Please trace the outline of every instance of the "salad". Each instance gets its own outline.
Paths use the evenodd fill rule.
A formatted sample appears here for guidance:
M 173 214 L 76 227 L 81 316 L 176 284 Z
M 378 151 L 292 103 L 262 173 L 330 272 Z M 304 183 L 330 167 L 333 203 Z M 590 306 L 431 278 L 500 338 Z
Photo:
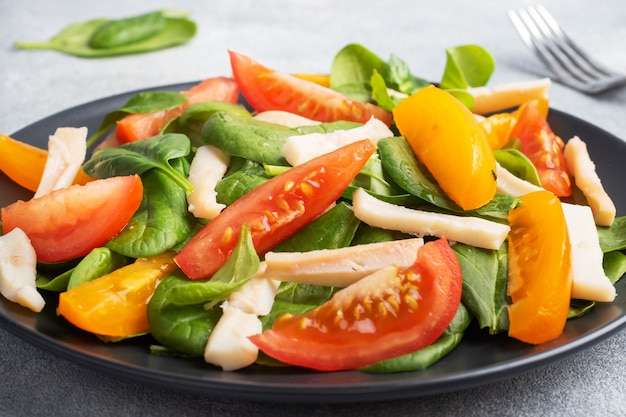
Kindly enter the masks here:
M 324 371 L 357 369 L 366 372 L 398 372 L 424 369 L 454 350 L 472 321 L 487 334 L 505 333 L 523 343 L 540 344 L 558 337 L 566 324 L 599 303 L 615 299 L 615 283 L 626 270 L 624 218 L 616 217 L 615 206 L 604 190 L 582 138 L 560 139 L 547 124 L 549 79 L 486 87 L 495 65 L 491 55 L 480 46 L 466 45 L 447 50 L 448 62 L 437 86 L 412 74 L 400 57 L 384 60 L 361 45 L 351 44 L 337 52 L 329 75 L 283 73 L 230 50 L 233 77 L 208 78 L 185 92 L 156 91 L 137 94 L 121 108 L 103 116 L 101 128 L 90 136 L 82 127 L 60 127 L 50 138 L 48 150 L 39 149 L 0 134 L 0 169 L 18 184 L 36 193 L 32 199 L 3 206 L 0 245 L 0 293 L 37 313 L 46 302 L 43 296 L 58 293 L 58 316 L 108 343 L 150 334 L 152 354 L 199 357 L 227 371 L 257 364 L 267 366 L 294 365 Z

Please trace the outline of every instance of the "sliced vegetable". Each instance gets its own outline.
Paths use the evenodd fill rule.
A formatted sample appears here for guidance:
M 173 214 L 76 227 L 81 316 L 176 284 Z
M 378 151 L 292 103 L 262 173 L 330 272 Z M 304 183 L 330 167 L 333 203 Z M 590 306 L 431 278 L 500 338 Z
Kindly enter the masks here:
M 391 114 L 373 104 L 354 101 L 339 93 L 315 83 L 280 72 L 266 67 L 248 57 L 229 50 L 234 78 L 237 80 L 243 95 L 251 106 L 258 112 L 270 110 L 285 110 L 305 117 L 323 122 L 339 120 L 347 120 L 363 123 L 373 116 L 389 125 L 391 121 Z
M 128 337 L 147 332 L 149 328 L 147 316 L 147 304 L 155 289 L 157 283 L 176 268 L 172 253 L 164 253 L 152 258 L 139 258 L 133 263 L 101 277 L 78 286 L 68 291 L 61 293 L 59 297 L 58 313 L 79 328 L 97 335 L 115 338 Z
M 341 194 L 374 152 L 376 146 L 368 139 L 345 146 L 329 154 L 323 155 L 273 178 L 262 184 L 233 203 L 212 220 L 197 234 L 190 241 L 174 259 L 187 276 L 194 279 L 210 277 L 223 265 L 236 243 L 242 224 L 246 223 L 250 225 L 254 244 L 258 254 L 263 254 L 279 243 L 295 233 L 327 209 Z
M 2 208 L 2 225 L 4 234 L 18 227 L 28 235 L 37 254 L 38 262 L 55 262 L 67 260 L 85 255 L 93 249 L 102 245 L 121 230 L 127 223 L 139 206 L 142 198 L 142 184 L 139 176 L 125 176 L 94 181 L 84 185 L 73 185 L 65 189 L 54 191 L 42 197 L 24 201 L 19 201 Z
M 542 112 L 537 101 L 532 100 L 523 104 L 518 111 L 518 119 L 509 135 L 509 139 L 518 139 L 521 144 L 521 151 L 530 159 L 537 169 L 543 187 L 558 197 L 566 197 L 571 195 L 572 191 L 568 170 L 563 153 L 564 144 L 562 139 L 553 132 Z
M 465 210 L 470 210 L 478 208 L 490 201 L 496 193 L 495 159 L 482 129 L 471 112 L 462 104 L 448 93 L 434 86 L 430 86 L 422 89 L 397 105 L 393 111 L 394 119 L 401 134 L 405 136 L 418 158 L 432 174 L 441 187 L 455 203 Z
M 0 134 L 0 170 L 6 174 L 9 178 L 19 185 L 31 191 L 35 192 L 39 185 L 41 179 L 48 154 L 46 150 L 39 148 L 24 142 L 19 141 L 8 136 Z
M 400 271 L 395 266 L 389 266 L 336 293 L 331 300 L 304 315 L 283 315 L 275 321 L 271 329 L 250 338 L 262 351 L 276 359 L 291 364 L 326 371 L 356 369 L 376 362 L 412 352 L 433 342 L 441 335 L 451 322 L 459 306 L 461 294 L 461 271 L 456 257 L 445 239 L 427 243 L 419 249 L 415 263 L 407 269 Z
M 538 344 L 554 339 L 562 333 L 568 314 L 572 287 L 571 252 L 566 223 L 560 201 L 555 195 L 547 191 L 538 191 L 521 196 L 522 204 L 510 212 L 509 217 L 511 232 L 508 239 L 509 269 L 509 278 L 507 291 L 512 301 L 509 310 L 510 327 L 509 336 L 530 344 Z
M 222 101 L 231 103 L 235 103 L 238 99 L 239 93 L 239 89 L 235 81 L 229 78 L 221 77 L 209 78 L 194 86 L 190 89 L 181 93 L 187 97 L 187 102 L 180 106 L 171 109 L 145 113 L 139 113 L 129 114 L 117 122 L 117 127 L 116 132 L 117 138 L 120 143 L 125 143 L 148 138 L 159 134 L 169 121 L 181 115 L 186 108 L 190 105 L 196 103 L 212 101 Z

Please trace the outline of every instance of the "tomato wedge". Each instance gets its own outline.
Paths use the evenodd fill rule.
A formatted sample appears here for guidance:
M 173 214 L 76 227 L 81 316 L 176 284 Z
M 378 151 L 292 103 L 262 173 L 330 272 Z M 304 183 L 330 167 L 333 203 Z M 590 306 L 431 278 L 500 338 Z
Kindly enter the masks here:
M 166 253 L 150 258 L 139 258 L 135 262 L 96 279 L 82 284 L 70 290 L 60 293 L 57 313 L 79 328 L 101 336 L 116 337 L 127 337 L 147 332 L 149 328 L 147 313 L 147 304 L 155 289 L 158 282 L 176 268 L 173 258 L 173 253 Z
M 393 110 L 394 119 L 400 132 L 407 140 L 417 157 L 427 168 L 447 195 L 464 210 L 476 209 L 493 199 L 496 191 L 495 160 L 484 130 L 469 110 L 449 93 L 434 86 L 428 86 L 420 90 L 399 103 Z
M 251 231 L 253 243 L 260 256 L 285 239 L 292 235 L 321 214 L 339 197 L 376 149 L 376 145 L 367 139 L 344 146 L 333 152 L 322 155 L 287 171 L 262 184 L 227 207 L 192 238 L 174 259 L 184 273 L 192 279 L 209 278 L 226 262 L 236 243 L 242 224 L 249 224 Z
M 329 122 L 339 120 L 345 120 L 364 123 L 373 116 L 390 126 L 392 114 L 373 104 L 354 101 L 335 91 L 311 81 L 284 73 L 268 68 L 246 56 L 229 51 L 232 69 L 234 77 L 238 83 L 242 94 L 251 106 L 258 112 L 273 110 L 281 110 L 293 113 L 322 122 Z
M 283 315 L 274 322 L 272 329 L 250 337 L 251 341 L 265 353 L 285 363 L 325 371 L 333 371 L 355 369 L 383 360 L 413 352 L 434 342 L 450 324 L 459 306 L 462 289 L 462 273 L 459 263 L 446 238 L 427 243 L 418 250 L 415 264 L 400 272 L 392 266 L 375 273 L 336 293 L 331 300 L 304 315 Z
M 537 344 L 550 340 L 560 335 L 566 323 L 570 302 L 572 282 L 570 255 L 570 246 L 565 219 L 559 199 L 550 192 L 543 190 L 530 193 L 521 197 L 522 204 L 510 212 L 509 219 L 511 230 L 508 243 L 508 254 L 509 274 L 507 291 L 513 301 L 508 310 L 510 323 L 509 335 L 526 343 Z
M 182 92 L 187 98 L 187 102 L 183 105 L 171 109 L 154 112 L 130 114 L 126 116 L 117 122 L 116 135 L 119 143 L 126 143 L 147 138 L 157 135 L 168 122 L 178 116 L 191 104 L 209 101 L 220 101 L 236 103 L 239 96 L 239 89 L 237 84 L 233 79 L 224 77 L 217 77 L 207 79 L 196 85 L 187 91 Z
M 529 101 L 521 106 L 518 110 L 518 118 L 509 135 L 509 139 L 518 138 L 521 143 L 521 150 L 531 161 L 537 170 L 542 186 L 553 193 L 558 197 L 569 197 L 573 191 L 563 152 L 564 146 L 563 140 L 553 132 L 544 115 L 546 110 L 542 110 L 542 103 L 535 101 Z
M 44 196 L 26 201 L 18 201 L 1 209 L 2 229 L 5 234 L 17 227 L 21 228 L 28 236 L 37 254 L 38 262 L 58 262 L 85 255 L 93 249 L 102 245 L 121 230 L 128 222 L 139 206 L 143 195 L 143 185 L 138 175 L 95 180 L 84 185 L 73 185 L 67 188 L 54 191 Z

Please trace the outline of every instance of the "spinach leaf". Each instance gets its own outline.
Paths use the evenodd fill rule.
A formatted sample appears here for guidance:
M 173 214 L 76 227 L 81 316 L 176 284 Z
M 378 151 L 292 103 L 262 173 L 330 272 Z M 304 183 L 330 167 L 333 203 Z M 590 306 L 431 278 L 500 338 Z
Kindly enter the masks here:
M 480 328 L 487 328 L 490 334 L 494 334 L 508 330 L 509 324 L 507 307 L 509 299 L 506 293 L 508 268 L 507 263 L 507 245 L 503 244 L 498 251 L 483 249 L 457 243 L 452 247 L 459 260 L 463 274 L 463 286 L 462 299 L 463 303 L 477 320 Z
M 526 156 L 520 151 L 516 149 L 508 148 L 510 149 L 502 149 L 494 151 L 494 155 L 498 163 L 504 168 L 516 176 L 538 186 L 541 186 L 540 180 L 536 169 L 528 157 Z
M 165 91 L 150 91 L 139 93 L 132 97 L 120 108 L 105 115 L 98 130 L 87 139 L 87 147 L 91 146 L 107 131 L 115 126 L 117 122 L 129 114 L 138 113 L 142 114 L 171 109 L 179 106 L 185 103 L 187 99 L 183 94 L 175 92 Z
M 285 314 L 302 315 L 315 308 L 319 305 L 315 304 L 300 304 L 279 300 L 275 300 L 271 310 L 267 315 L 260 317 L 261 322 L 264 330 L 271 329 L 272 325 L 276 319 Z
M 223 267 L 218 270 L 209 280 L 190 280 L 184 285 L 179 285 L 168 292 L 167 297 L 168 301 L 177 305 L 190 305 L 204 303 L 214 304 L 225 299 L 234 291 L 239 288 L 252 278 L 258 272 L 260 261 L 253 244 L 249 226 L 244 223 L 237 244 Z
M 364 166 L 350 184 L 346 191 L 343 194 L 345 198 L 350 199 L 353 192 L 356 188 L 362 188 L 371 192 L 377 195 L 388 196 L 394 196 L 403 193 L 404 190 L 400 188 L 388 177 L 384 168 L 382 162 L 379 152 L 377 150 L 368 160 Z
M 87 174 L 97 178 L 106 178 L 114 176 L 130 175 L 135 174 L 141 175 L 149 170 L 154 169 L 160 170 L 168 176 L 188 194 L 193 191 L 193 187 L 187 179 L 187 172 L 181 172 L 181 166 L 188 168 L 188 161 L 184 158 L 189 155 L 191 149 L 189 139 L 183 134 L 166 134 L 139 141 L 129 143 L 113 148 L 106 149 L 95 152 L 89 160 L 84 164 L 83 168 Z
M 365 102 L 369 101 L 371 96 L 370 78 L 374 70 L 383 73 L 386 71 L 386 63 L 379 57 L 368 49 L 361 45 L 352 43 L 347 45 L 340 50 L 333 59 L 330 76 L 330 88 L 343 94 L 356 101 Z
M 242 105 L 218 101 L 210 101 L 190 104 L 179 117 L 174 119 L 163 129 L 163 133 L 180 133 L 184 134 L 190 139 L 192 146 L 198 147 L 204 144 L 201 138 L 201 134 L 204 124 L 211 116 L 217 112 L 224 112 L 233 113 L 240 117 L 251 118 L 252 116 L 248 110 Z
M 618 282 L 626 272 L 626 254 L 620 251 L 610 251 L 612 252 L 605 253 L 603 259 L 603 268 L 609 280 L 614 284 Z
M 106 243 L 106 247 L 119 253 L 134 258 L 151 257 L 171 249 L 189 237 L 196 222 L 194 217 L 188 210 L 185 192 L 168 176 L 159 170 L 151 170 L 142 174 L 143 190 L 143 196 L 140 206 L 127 225 L 121 232 Z
M 365 223 L 361 222 L 351 243 L 352 246 L 363 244 L 376 243 L 411 238 L 414 236 L 398 231 L 379 228 L 370 226 Z
M 471 317 L 465 306 L 461 303 L 451 323 L 441 336 L 433 343 L 412 353 L 385 360 L 359 369 L 362 371 L 373 373 L 382 373 L 405 372 L 416 371 L 425 369 L 441 359 L 453 350 L 460 342 L 466 329 L 471 322 Z
M 67 286 L 68 290 L 76 287 L 86 282 L 96 279 L 124 266 L 129 264 L 132 261 L 127 257 L 103 247 L 94 249 L 80 261 L 76 267 L 72 271 Z
M 37 42 L 16 41 L 14 46 L 21 49 L 34 49 L 53 50 L 67 54 L 87 58 L 97 58 L 149 52 L 184 44 L 194 37 L 198 27 L 181 12 L 162 12 L 164 20 L 162 25 L 155 19 L 139 16 L 118 20 L 105 19 L 101 18 L 71 24 L 47 41 Z M 95 37 L 95 48 L 92 44 L 92 37 Z M 106 25 L 112 25 L 108 29 Z
M 487 50 L 479 45 L 463 45 L 446 49 L 446 64 L 440 84 L 441 88 L 446 89 L 465 89 L 469 87 L 478 87 L 486 85 L 490 78 L 495 68 L 495 61 L 492 56 Z
M 74 268 L 72 268 L 57 274 L 53 274 L 37 271 L 35 285 L 39 289 L 55 292 L 61 292 L 66 290 Z
M 582 300 L 574 299 L 570 301 L 570 306 L 568 312 L 567 319 L 571 319 L 576 318 L 582 316 L 588 312 L 595 305 L 595 301 Z
M 395 55 L 391 54 L 386 67 L 386 76 L 383 78 L 386 80 L 390 87 L 404 94 L 410 95 L 422 88 L 431 84 L 430 82 L 422 78 L 414 76 L 411 72 L 406 62 Z
M 626 216 L 621 217 L 616 217 L 612 225 L 610 226 L 601 226 L 597 227 L 601 247 L 604 253 L 605 253 L 617 250 L 622 250 L 626 249 Z
M 349 246 L 355 234 L 360 222 L 356 217 L 350 206 L 344 202 L 339 202 L 338 204 L 308 224 L 302 229 L 294 235 L 275 247 L 272 251 L 279 252 L 305 252 L 313 250 L 341 248 Z
M 222 315 L 222 310 L 217 305 L 206 309 L 203 303 L 192 305 L 181 305 L 170 302 L 168 294 L 174 289 L 188 284 L 189 280 L 180 270 L 176 271 L 164 278 L 158 285 L 148 304 L 147 312 L 151 335 L 160 343 L 174 351 L 193 356 L 202 356 L 210 334 Z
M 242 117 L 228 113 L 218 112 L 209 117 L 204 125 L 201 133 L 202 141 L 206 144 L 214 145 L 228 155 L 244 158 L 257 162 L 284 166 L 288 165 L 282 154 L 282 149 L 288 137 L 298 134 L 293 130 L 287 127 L 247 117 Z
M 241 158 L 233 157 L 228 171 L 224 177 L 216 184 L 215 190 L 217 194 L 216 201 L 222 204 L 229 205 L 253 189 L 265 182 L 269 179 L 263 166 L 259 163 L 247 159 Z

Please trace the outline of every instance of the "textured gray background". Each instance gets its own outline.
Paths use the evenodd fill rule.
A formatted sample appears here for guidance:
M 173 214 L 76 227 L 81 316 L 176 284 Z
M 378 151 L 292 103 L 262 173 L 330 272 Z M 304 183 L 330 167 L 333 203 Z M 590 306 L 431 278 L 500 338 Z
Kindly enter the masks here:
M 252 56 L 268 66 L 290 72 L 327 72 L 335 52 L 347 43 L 359 42 L 386 58 L 392 52 L 406 60 L 415 73 L 437 81 L 443 68 L 445 47 L 467 43 L 478 43 L 492 52 L 498 65 L 492 83 L 529 79 L 549 75 L 523 47 L 506 16 L 506 10 L 533 3 L 528 1 L 448 0 L 428 2 L 389 0 L 369 3 L 361 0 L 271 1 L 236 0 L 222 1 L 131 1 L 79 2 L 71 0 L 0 0 L 0 132 L 9 134 L 57 111 L 121 92 L 230 74 L 226 49 L 231 49 Z M 171 391 L 120 379 L 75 364 L 36 348 L 0 327 L 0 416 L 121 416 L 198 416 L 389 415 L 393 416 L 476 415 L 519 416 L 622 416 L 626 409 L 626 335 L 624 331 L 558 363 L 500 382 L 449 394 L 382 403 L 300 405 L 253 403 Z M 80 59 L 52 52 L 15 51 L 11 46 L 14 40 L 40 40 L 50 37 L 67 24 L 96 17 L 121 17 L 160 8 L 174 8 L 191 11 L 200 28 L 197 37 L 185 46 L 150 54 L 98 60 Z M 626 72 L 626 3 L 620 0 L 572 1 L 544 0 L 544 5 L 559 19 L 574 38 L 608 64 Z M 552 106 L 593 123 L 626 140 L 626 88 L 596 97 L 586 96 L 555 83 L 550 92 Z

